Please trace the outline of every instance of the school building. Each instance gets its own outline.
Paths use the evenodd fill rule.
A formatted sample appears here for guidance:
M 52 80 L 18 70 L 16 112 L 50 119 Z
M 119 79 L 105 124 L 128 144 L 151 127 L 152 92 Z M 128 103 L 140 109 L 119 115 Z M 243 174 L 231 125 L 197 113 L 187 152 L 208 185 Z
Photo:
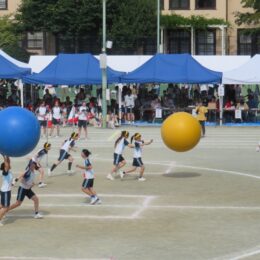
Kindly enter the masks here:
M 190 53 L 196 55 L 253 55 L 260 52 L 260 33 L 250 34 L 244 34 L 245 25 L 239 26 L 235 23 L 235 13 L 249 11 L 241 6 L 241 0 L 160 0 L 162 16 L 178 14 L 183 17 L 202 16 L 208 19 L 221 19 L 225 23 L 213 24 L 209 25 L 206 29 L 197 29 L 190 25 L 182 26 L 171 28 L 161 25 L 160 32 L 160 51 L 164 53 Z M 40 32 L 32 33 L 27 33 L 23 42 L 23 46 L 30 51 L 45 55 L 49 55 L 56 54 L 61 51 L 66 52 L 66 48 L 62 46 L 60 41 L 52 35 Z M 0 0 L 0 16 L 8 14 L 14 13 L 22 0 Z M 156 51 L 156 38 L 151 42 L 147 43 L 147 48 L 142 48 L 131 54 L 154 54 Z M 90 44 L 84 44 L 81 51 L 97 54 L 101 47 L 92 49 Z M 89 42 L 91 38 L 85 40 Z

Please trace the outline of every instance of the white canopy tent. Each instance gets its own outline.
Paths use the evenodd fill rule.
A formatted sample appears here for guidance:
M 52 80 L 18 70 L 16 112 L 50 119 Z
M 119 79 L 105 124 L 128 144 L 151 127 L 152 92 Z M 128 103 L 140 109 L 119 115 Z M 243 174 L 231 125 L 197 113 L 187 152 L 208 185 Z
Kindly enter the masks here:
M 193 56 L 200 64 L 207 68 L 215 71 L 224 72 L 229 71 L 235 69 L 249 61 L 251 57 L 249 56 L 236 55 L 222 56 L 210 56 L 212 55 L 207 56 L 201 55 L 202 56 L 197 55 L 199 56 Z
M 223 81 L 222 79 L 223 84 L 260 84 L 260 54 L 256 54 L 255 56 L 250 59 L 250 60 L 239 67 L 237 68 L 223 73 Z

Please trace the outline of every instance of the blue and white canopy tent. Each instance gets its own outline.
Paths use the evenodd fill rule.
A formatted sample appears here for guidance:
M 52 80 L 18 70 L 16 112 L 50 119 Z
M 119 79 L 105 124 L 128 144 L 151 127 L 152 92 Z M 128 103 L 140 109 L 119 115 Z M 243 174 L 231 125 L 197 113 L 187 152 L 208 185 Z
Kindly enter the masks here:
M 221 83 L 222 77 L 222 73 L 210 70 L 206 68 L 194 59 L 191 55 L 187 54 L 157 54 L 154 56 L 141 66 L 135 70 L 121 77 L 121 81 L 125 83 L 173 83 L 196 84 L 214 84 Z
M 31 73 L 31 69 L 28 64 L 21 62 L 13 58 L 4 52 L 5 51 L 0 50 L 0 78 L 3 79 L 18 79 L 21 92 L 21 105 L 23 108 L 23 88 L 21 80 L 20 80 L 22 77 Z
M 34 73 L 34 74 L 23 77 L 23 82 L 33 84 L 42 84 L 65 85 L 72 85 L 91 84 L 95 84 L 97 85 L 102 84 L 102 73 L 100 68 L 100 64 L 99 60 L 89 53 L 83 54 L 60 54 L 45 68 L 39 73 Z M 120 82 L 120 77 L 125 73 L 116 71 L 108 67 L 107 68 L 107 80 L 108 84 Z

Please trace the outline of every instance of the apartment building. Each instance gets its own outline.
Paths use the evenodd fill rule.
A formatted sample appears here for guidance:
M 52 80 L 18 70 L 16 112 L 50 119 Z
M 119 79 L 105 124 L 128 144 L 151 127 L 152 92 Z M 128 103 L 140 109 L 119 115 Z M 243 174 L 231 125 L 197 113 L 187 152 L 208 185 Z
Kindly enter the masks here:
M 221 19 L 229 25 L 225 26 L 222 24 L 217 24 L 209 26 L 206 30 L 199 30 L 180 27 L 175 29 L 163 28 L 161 30 L 161 38 L 163 51 L 167 53 L 190 53 L 198 55 L 223 55 L 227 54 L 232 55 L 253 55 L 256 53 L 260 53 L 260 34 L 250 35 L 243 33 L 246 26 L 238 26 L 235 22 L 235 13 L 238 12 L 249 11 L 242 7 L 240 0 L 161 0 L 161 9 L 163 15 L 169 15 L 176 14 L 184 17 L 197 16 L 203 16 L 209 19 L 212 18 L 216 18 Z
M 246 11 L 241 4 L 241 0 L 160 0 L 161 4 L 161 15 L 168 15 L 176 14 L 184 17 L 197 16 L 203 16 L 209 19 L 214 18 L 222 19 L 229 25 L 219 24 L 210 25 L 206 30 L 200 30 L 196 29 L 191 26 L 171 28 L 161 27 L 161 51 L 165 53 L 190 53 L 196 55 L 253 55 L 260 52 L 260 34 L 251 35 L 247 35 L 243 33 L 246 26 L 237 26 L 235 22 L 235 13 L 238 11 L 242 12 Z M 57 42 L 53 36 L 49 35 L 44 35 L 41 31 L 33 34 L 27 32 L 23 46 L 32 52 L 37 52 L 40 54 L 54 54 L 60 50 L 57 47 Z M 22 0 L 0 0 L 0 16 L 7 14 L 14 13 Z M 153 54 L 156 49 L 156 46 L 150 49 L 150 53 L 144 54 Z M 84 51 L 92 51 L 87 49 Z

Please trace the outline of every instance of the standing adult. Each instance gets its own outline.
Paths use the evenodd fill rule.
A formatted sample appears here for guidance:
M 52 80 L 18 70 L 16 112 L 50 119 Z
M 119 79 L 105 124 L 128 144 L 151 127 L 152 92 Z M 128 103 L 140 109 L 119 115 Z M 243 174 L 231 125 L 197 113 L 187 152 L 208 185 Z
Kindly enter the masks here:
M 206 119 L 207 121 L 206 115 L 208 112 L 207 107 L 203 106 L 202 102 L 200 100 L 197 107 L 196 106 L 196 110 L 197 118 L 198 120 L 201 125 L 202 133 L 202 137 L 206 136 L 205 135 L 205 125 Z

